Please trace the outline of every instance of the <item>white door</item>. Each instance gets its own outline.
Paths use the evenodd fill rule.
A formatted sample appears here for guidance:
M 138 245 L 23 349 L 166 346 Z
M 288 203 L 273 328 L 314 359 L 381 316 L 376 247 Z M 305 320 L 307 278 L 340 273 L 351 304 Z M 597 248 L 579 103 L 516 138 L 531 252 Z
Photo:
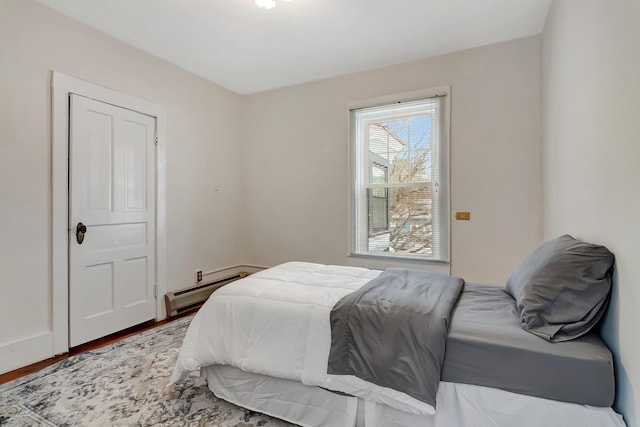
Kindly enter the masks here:
M 77 95 L 71 95 L 70 113 L 69 172 L 69 230 L 70 263 L 69 268 L 69 346 L 75 346 L 154 318 L 155 314 L 155 128 L 155 118 Z

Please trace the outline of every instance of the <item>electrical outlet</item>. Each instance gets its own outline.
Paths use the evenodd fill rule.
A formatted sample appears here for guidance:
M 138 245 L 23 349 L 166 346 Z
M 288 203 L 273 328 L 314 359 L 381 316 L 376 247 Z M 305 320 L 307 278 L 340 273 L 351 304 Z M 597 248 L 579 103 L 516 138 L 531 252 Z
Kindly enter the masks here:
M 197 270 L 196 273 L 196 282 L 201 282 L 203 278 L 203 274 L 202 270 Z
M 455 216 L 456 220 L 470 220 L 470 212 L 456 212 Z

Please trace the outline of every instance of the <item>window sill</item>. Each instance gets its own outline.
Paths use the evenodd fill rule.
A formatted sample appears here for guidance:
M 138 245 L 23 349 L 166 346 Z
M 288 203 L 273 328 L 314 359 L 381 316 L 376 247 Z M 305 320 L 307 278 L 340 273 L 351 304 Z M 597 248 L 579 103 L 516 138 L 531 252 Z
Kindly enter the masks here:
M 367 268 L 380 270 L 391 267 L 406 268 L 410 268 L 436 272 L 447 274 L 451 273 L 450 261 L 444 261 L 424 259 L 409 257 L 360 254 L 349 254 L 347 257 L 347 264 L 350 266 Z

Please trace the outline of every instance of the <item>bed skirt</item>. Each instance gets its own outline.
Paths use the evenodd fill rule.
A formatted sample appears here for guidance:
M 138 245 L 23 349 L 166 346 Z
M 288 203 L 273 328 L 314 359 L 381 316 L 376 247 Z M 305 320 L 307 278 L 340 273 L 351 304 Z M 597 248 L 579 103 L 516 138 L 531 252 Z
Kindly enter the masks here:
M 589 426 L 596 427 L 625 427 L 622 417 L 609 408 L 602 408 L 563 402 L 522 395 L 493 388 L 446 382 L 441 382 L 437 394 L 437 410 L 434 416 L 410 414 L 381 404 L 331 392 L 321 388 L 307 386 L 295 381 L 248 373 L 237 368 L 225 365 L 214 365 L 201 368 L 201 375 L 207 380 L 209 388 L 218 397 L 243 407 L 288 421 L 306 427 L 332 426 L 339 427 L 462 427 L 466 426 L 481 427 L 511 426 L 528 427 L 550 426 L 575 427 Z

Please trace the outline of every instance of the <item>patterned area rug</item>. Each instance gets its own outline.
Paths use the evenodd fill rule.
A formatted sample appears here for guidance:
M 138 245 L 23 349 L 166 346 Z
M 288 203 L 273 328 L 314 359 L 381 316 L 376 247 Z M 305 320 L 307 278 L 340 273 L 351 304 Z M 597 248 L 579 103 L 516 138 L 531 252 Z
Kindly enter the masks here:
M 102 348 L 66 359 L 41 371 L 0 386 L 0 426 L 218 426 L 227 427 L 236 426 L 249 427 L 253 426 L 276 427 L 292 425 L 283 421 L 242 408 L 215 397 L 196 371 L 178 385 L 167 387 L 187 326 L 192 319 L 191 315 Z

